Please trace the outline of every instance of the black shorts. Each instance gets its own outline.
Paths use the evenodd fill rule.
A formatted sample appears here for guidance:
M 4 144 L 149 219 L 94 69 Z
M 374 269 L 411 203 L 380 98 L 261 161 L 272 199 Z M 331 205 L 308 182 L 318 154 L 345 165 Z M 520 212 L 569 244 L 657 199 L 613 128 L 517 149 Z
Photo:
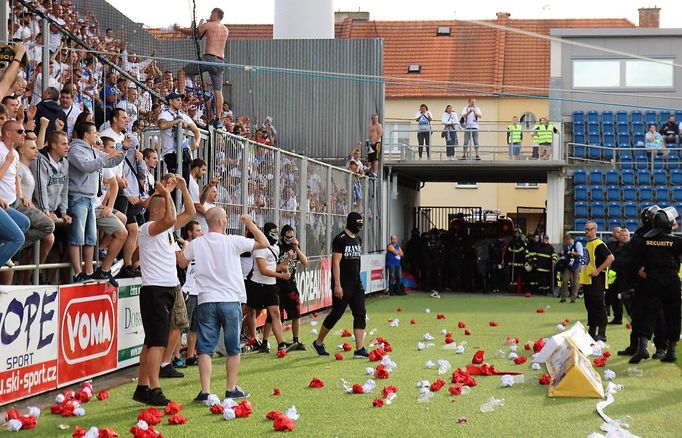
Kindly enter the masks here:
M 301 315 L 301 301 L 299 292 L 294 283 L 293 287 L 292 285 L 280 286 L 279 289 L 280 309 L 286 311 L 286 319 L 298 319 Z M 281 318 L 285 318 L 283 314 Z
M 135 205 L 132 204 L 128 204 L 127 211 L 125 212 L 127 220 L 126 225 L 128 225 L 136 223 L 140 225 L 144 224 L 145 220 L 142 214 L 142 207 L 139 203 Z
M 369 152 L 368 155 L 368 160 L 370 163 L 376 161 L 378 161 L 381 150 L 382 145 L 380 141 L 376 143 L 371 145 L 371 151 L 375 151 L 373 152 Z
M 279 289 L 276 284 L 274 285 L 268 285 L 257 283 L 250 280 L 246 280 L 247 306 L 257 310 L 257 311 L 271 306 L 279 306 Z
M 145 334 L 144 345 L 148 347 L 166 347 L 168 343 L 168 339 L 170 326 L 171 314 L 175 302 L 176 292 L 176 287 L 148 286 L 142 286 L 139 295 L 141 319 Z
M 127 197 L 122 195 L 116 197 L 116 199 L 114 205 L 114 209 L 126 215 L 127 217 L 127 212 L 129 205 L 129 201 Z

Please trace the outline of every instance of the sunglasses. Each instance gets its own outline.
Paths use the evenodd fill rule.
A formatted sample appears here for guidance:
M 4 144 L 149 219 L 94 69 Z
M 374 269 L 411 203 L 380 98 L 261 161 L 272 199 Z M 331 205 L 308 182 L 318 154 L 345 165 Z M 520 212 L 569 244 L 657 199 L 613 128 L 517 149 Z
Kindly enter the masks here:
M 18 129 L 13 131 L 16 132 L 19 134 L 25 134 L 26 132 L 26 130 L 24 129 Z

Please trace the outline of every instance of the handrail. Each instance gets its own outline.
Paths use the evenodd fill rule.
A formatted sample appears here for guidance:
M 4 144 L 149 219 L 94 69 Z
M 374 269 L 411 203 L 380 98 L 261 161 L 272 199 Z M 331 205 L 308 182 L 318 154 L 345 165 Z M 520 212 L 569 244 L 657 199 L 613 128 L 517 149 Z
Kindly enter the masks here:
M 634 152 L 643 152 L 647 155 L 657 155 L 663 151 L 679 156 L 682 152 L 682 147 L 666 147 L 663 149 L 655 149 L 643 147 L 632 147 L 606 146 L 569 142 L 567 145 L 568 160 L 580 163 L 609 165 L 614 168 L 623 163 L 620 157 L 622 152 L 627 151 L 632 153 L 632 159 L 631 163 L 636 163 Z M 653 171 L 656 167 L 656 161 L 648 158 L 648 166 Z M 577 146 L 584 148 L 585 155 L 577 155 L 575 151 Z M 599 157 L 590 157 L 591 150 L 599 150 Z

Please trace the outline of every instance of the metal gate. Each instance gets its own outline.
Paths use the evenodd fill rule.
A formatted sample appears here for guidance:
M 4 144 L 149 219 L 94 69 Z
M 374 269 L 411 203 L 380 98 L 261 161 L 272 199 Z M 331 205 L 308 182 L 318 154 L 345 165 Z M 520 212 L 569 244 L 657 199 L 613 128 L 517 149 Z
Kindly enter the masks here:
M 449 224 L 453 219 L 458 218 L 464 219 L 468 222 L 481 222 L 484 220 L 482 207 L 435 207 L 421 206 L 414 209 L 414 228 L 418 229 L 420 233 L 427 232 L 433 228 L 448 230 Z

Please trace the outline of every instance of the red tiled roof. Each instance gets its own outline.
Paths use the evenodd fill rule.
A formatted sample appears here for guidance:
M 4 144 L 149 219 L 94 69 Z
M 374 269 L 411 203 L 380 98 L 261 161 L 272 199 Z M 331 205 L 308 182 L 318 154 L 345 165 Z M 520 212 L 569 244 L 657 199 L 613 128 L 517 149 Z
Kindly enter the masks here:
M 539 95 L 545 95 L 546 91 L 518 89 L 512 86 L 549 88 L 550 43 L 546 40 L 457 20 L 431 21 L 365 21 L 348 18 L 334 26 L 337 39 L 365 38 L 380 38 L 384 40 L 384 75 L 395 80 L 387 79 L 385 94 L 387 98 L 425 97 L 432 96 L 467 96 L 474 89 L 483 93 L 506 92 Z M 497 19 L 486 21 L 548 36 L 550 28 L 613 28 L 636 27 L 631 21 L 622 18 L 606 19 L 578 19 L 512 20 L 507 14 L 499 13 Z M 272 39 L 273 25 L 228 25 L 231 39 Z M 147 29 L 150 33 L 160 39 L 186 38 L 178 32 L 164 32 L 159 29 Z M 452 36 L 436 36 L 438 26 L 450 26 Z M 419 64 L 422 71 L 418 74 L 408 74 L 407 69 L 409 64 Z

